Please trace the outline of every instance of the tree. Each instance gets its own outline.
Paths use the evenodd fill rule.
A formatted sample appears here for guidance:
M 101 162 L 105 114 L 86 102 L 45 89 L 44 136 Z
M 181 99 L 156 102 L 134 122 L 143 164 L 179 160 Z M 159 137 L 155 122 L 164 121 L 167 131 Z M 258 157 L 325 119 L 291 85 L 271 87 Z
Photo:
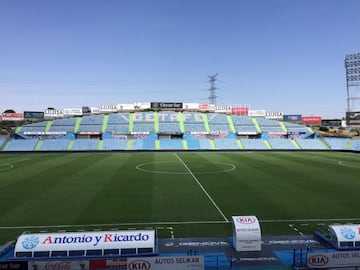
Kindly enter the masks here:
M 5 113 L 17 113 L 12 109 L 8 109 L 3 112 Z

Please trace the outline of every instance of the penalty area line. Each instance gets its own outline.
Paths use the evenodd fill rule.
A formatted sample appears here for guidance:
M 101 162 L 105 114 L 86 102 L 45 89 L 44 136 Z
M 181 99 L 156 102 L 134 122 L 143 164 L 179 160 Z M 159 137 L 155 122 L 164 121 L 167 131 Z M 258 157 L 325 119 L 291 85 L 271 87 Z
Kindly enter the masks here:
M 230 222 L 229 221 L 219 207 L 212 198 L 194 174 L 182 159 L 175 153 L 175 155 L 179 161 L 180 161 L 190 174 L 196 182 L 201 189 L 205 194 L 213 205 L 218 211 L 226 222 Z

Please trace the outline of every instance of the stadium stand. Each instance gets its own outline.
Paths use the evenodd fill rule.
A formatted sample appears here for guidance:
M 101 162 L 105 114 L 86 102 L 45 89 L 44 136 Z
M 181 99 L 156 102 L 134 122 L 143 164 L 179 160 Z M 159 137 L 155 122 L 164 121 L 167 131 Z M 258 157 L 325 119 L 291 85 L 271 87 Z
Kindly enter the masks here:
M 236 139 L 214 139 L 214 141 L 216 149 L 220 150 L 224 149 L 239 149 L 239 147 L 238 143 Z
M 298 138 L 304 138 L 312 134 L 306 126 L 298 124 L 292 123 L 284 122 L 284 125 L 291 138 L 297 139 Z
M 187 143 L 187 149 L 191 150 L 195 150 L 200 149 L 200 144 L 199 139 L 198 139 L 193 136 L 189 134 L 184 134 L 183 138 Z
M 0 138 L 0 150 L 1 150 L 6 141 L 6 139 L 4 138 Z
M 15 139 L 0 139 L 0 151 L 63 151 L 72 150 L 76 151 L 99 150 L 174 150 L 178 149 L 201 150 L 241 150 L 300 150 L 349 150 L 360 151 L 360 140 L 344 138 L 316 138 L 317 134 L 304 125 L 261 118 L 253 118 L 242 115 L 230 115 L 214 113 L 186 112 L 161 111 L 153 112 L 117 113 L 101 115 L 88 115 L 81 117 L 75 117 L 59 119 L 28 124 L 17 128 L 15 132 Z M 86 132 L 95 132 L 95 135 Z
M 76 121 L 77 123 L 77 118 L 62 118 L 64 119 L 59 119 L 53 120 L 52 124 L 49 129 L 50 132 L 64 132 L 73 133 L 75 129 Z
M 351 140 L 347 138 L 324 138 L 325 143 L 333 150 L 342 150 L 346 149 L 347 145 L 351 142 Z
M 186 133 L 191 133 L 196 132 L 205 133 L 207 132 L 204 121 L 203 116 L 201 113 L 194 113 L 190 112 L 192 113 L 183 113 L 184 128 Z
M 268 141 L 272 149 L 277 150 L 293 150 L 297 149 L 295 145 L 294 145 L 292 140 L 286 139 L 269 139 Z
M 39 149 L 39 151 L 66 151 L 69 143 L 69 140 L 67 139 L 49 139 L 47 140 L 43 140 L 41 145 Z
M 241 139 L 241 142 L 244 148 L 244 149 L 249 150 L 268 150 L 268 149 L 264 141 L 265 140 L 259 139 Z
M 235 129 L 235 131 L 239 133 L 256 133 L 258 132 L 256 127 L 253 122 L 251 117 L 239 115 L 234 115 L 233 114 L 232 119 Z
M 76 141 L 75 139 L 71 150 L 74 151 L 81 151 L 94 150 L 98 150 L 99 140 L 91 139 L 77 139 Z
M 115 133 L 128 134 L 129 132 L 129 124 L 130 114 L 128 113 L 117 113 L 113 114 L 110 114 L 108 118 L 107 127 L 105 132 L 108 133 Z
M 91 116 L 83 116 L 81 122 L 79 126 L 78 132 L 102 132 L 102 124 L 103 126 L 104 115 L 95 115 Z
M 360 151 L 360 139 L 356 139 L 358 140 L 352 140 L 352 143 L 350 147 L 350 150 L 356 151 Z
M 257 118 L 257 121 L 262 132 L 264 133 L 268 133 L 272 132 L 276 133 L 281 132 L 285 132 L 285 131 L 281 126 L 278 121 L 270 119 L 262 118 Z
M 205 150 L 212 150 L 213 148 L 211 144 L 211 140 L 209 139 L 203 139 L 199 140 L 200 145 L 200 149 Z
M 21 140 L 14 139 L 10 140 L 6 147 L 3 151 L 31 151 L 35 150 L 36 144 L 37 146 L 38 140 L 36 139 L 31 139 Z
M 128 144 L 128 140 L 116 139 L 107 139 L 103 141 L 103 145 L 102 150 L 127 150 Z
M 163 150 L 170 150 L 183 149 L 183 141 L 180 139 L 161 139 L 160 142 L 160 149 Z
M 159 133 L 181 133 L 180 125 L 177 121 L 177 123 L 164 123 L 160 122 L 159 125 Z
M 133 114 L 133 127 L 132 132 L 139 132 L 154 133 L 155 131 L 155 116 L 153 112 L 137 112 Z
M 42 122 L 32 123 L 31 124 L 23 125 L 21 128 L 19 133 L 23 134 L 27 132 L 44 132 L 47 124 L 47 122 L 45 121 Z
M 90 116 L 83 116 L 82 118 L 81 125 L 102 125 L 103 123 L 104 115 L 92 115 Z
M 297 139 L 296 141 L 302 149 L 307 150 L 329 150 L 325 143 L 324 143 L 319 139 Z
M 175 112 L 159 112 L 158 115 L 159 129 L 159 133 L 181 133 L 180 124 L 179 114 Z

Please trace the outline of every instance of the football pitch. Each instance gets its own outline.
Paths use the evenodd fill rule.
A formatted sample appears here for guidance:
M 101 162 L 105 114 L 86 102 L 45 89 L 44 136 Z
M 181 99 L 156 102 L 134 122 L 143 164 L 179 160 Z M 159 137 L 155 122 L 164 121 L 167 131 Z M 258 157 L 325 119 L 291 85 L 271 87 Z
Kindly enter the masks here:
M 183 237 L 223 237 L 232 235 L 231 215 L 256 215 L 260 221 L 263 235 L 312 234 L 316 227 L 337 223 L 360 223 L 360 213 L 358 209 L 360 189 L 360 155 L 355 153 L 333 152 L 126 152 L 102 153 L 13 153 L 0 155 L 0 244 L 14 239 L 23 232 L 97 230 L 154 228 L 160 238 Z

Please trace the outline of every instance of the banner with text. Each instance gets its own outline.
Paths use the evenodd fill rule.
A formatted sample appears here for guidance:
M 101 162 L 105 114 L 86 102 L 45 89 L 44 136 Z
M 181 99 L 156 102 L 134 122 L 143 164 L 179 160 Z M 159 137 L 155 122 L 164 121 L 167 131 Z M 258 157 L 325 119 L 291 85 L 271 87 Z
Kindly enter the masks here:
M 334 267 L 338 268 L 360 266 L 360 251 L 354 251 L 338 252 L 316 253 L 308 253 L 307 258 L 307 266 L 312 269 L 314 268 L 318 269 L 325 268 L 330 268 Z
M 247 109 L 249 108 L 245 108 L 246 107 L 242 108 L 232 108 L 231 110 L 231 114 L 234 115 L 248 115 L 249 110 Z
M 3 113 L 2 116 L 2 121 L 20 121 L 24 120 L 24 115 L 21 113 Z
M 44 119 L 44 112 L 32 111 L 24 111 L 24 119 Z
M 303 116 L 302 119 L 302 123 L 307 124 L 311 124 L 315 125 L 319 124 L 320 126 L 322 119 L 320 116 Z
M 283 116 L 283 120 L 286 122 L 301 122 L 302 120 L 302 115 L 298 114 L 294 114 L 292 115 L 285 115 Z
M 183 103 L 171 102 L 151 102 L 151 108 L 154 109 L 171 109 L 173 110 L 178 109 L 182 109 L 183 107 Z
M 151 270 L 184 270 L 182 269 L 191 270 L 204 270 L 204 256 L 176 256 L 162 257 L 158 257 L 131 257 L 127 259 L 127 269 L 130 270 L 144 269 Z
M 360 126 L 360 112 L 346 112 L 346 124 L 352 126 Z

